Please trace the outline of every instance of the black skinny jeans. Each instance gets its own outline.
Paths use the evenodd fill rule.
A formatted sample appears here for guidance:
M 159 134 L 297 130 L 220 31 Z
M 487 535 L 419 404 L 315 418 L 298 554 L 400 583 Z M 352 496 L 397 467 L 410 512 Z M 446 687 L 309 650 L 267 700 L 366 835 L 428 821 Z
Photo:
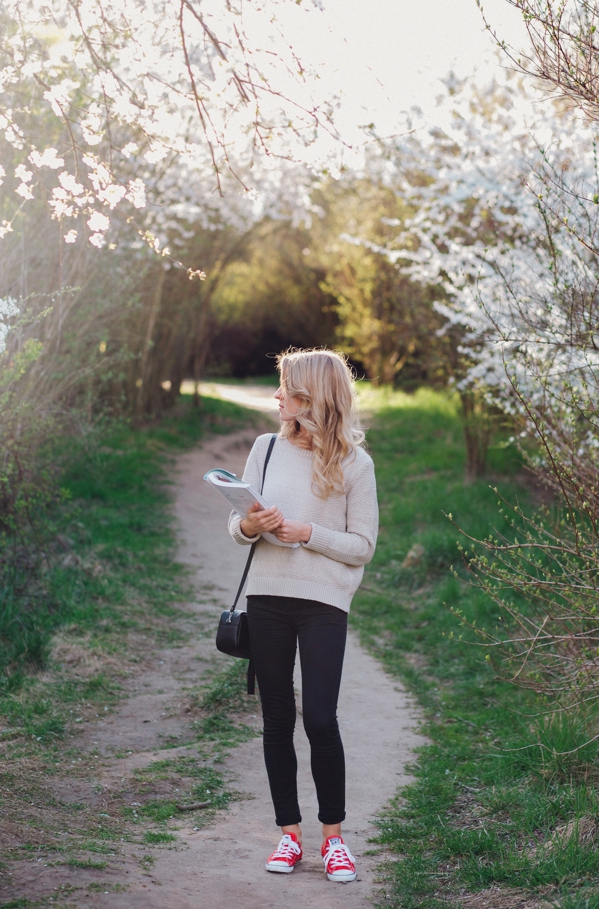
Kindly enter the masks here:
M 320 822 L 324 824 L 337 824 L 345 819 L 345 759 L 336 715 L 347 631 L 347 614 L 338 608 L 312 600 L 285 597 L 252 595 L 248 598 L 248 614 L 251 644 L 263 710 L 265 763 L 278 827 L 301 822 L 297 790 L 297 762 L 293 739 L 296 716 L 293 676 L 296 651 L 298 641 L 302 676 L 303 723 L 311 746 L 311 768 L 317 792 Z

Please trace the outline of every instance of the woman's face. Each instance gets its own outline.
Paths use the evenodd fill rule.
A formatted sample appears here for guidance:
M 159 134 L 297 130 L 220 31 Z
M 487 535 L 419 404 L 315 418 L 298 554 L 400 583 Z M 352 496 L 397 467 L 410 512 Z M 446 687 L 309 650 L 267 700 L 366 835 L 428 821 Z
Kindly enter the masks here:
M 274 396 L 279 401 L 279 414 L 282 422 L 287 422 L 295 420 L 301 409 L 301 398 L 293 396 L 288 396 L 280 386 Z

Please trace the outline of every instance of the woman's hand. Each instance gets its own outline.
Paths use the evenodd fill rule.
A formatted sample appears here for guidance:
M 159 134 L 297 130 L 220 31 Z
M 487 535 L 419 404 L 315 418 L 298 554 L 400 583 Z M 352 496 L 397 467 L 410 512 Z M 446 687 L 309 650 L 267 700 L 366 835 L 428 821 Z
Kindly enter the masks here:
M 309 542 L 312 531 L 312 526 L 303 522 L 283 519 L 282 523 L 275 532 L 275 536 L 282 542 L 288 543 L 305 542 Z
M 275 505 L 267 509 L 262 509 L 258 503 L 255 503 L 248 511 L 246 516 L 240 523 L 240 527 L 241 531 L 246 537 L 251 538 L 265 532 L 273 532 L 283 524 L 284 518 L 282 513 Z

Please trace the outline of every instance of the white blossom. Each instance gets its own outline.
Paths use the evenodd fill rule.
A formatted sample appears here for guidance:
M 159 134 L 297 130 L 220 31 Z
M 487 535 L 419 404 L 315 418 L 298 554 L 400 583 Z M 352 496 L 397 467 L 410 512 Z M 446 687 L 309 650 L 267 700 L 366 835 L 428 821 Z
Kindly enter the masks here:
M 22 163 L 15 168 L 14 174 L 16 178 L 20 180 L 24 183 L 29 183 L 33 176 L 33 172 L 29 170 Z
M 88 215 L 94 207 L 145 209 L 143 227 L 160 232 L 165 224 L 195 219 L 214 224 L 214 216 L 241 227 L 262 214 L 279 210 L 294 217 L 307 179 L 302 166 L 282 162 L 306 155 L 315 137 L 332 134 L 333 104 L 320 94 L 322 84 L 297 60 L 277 18 L 278 8 L 289 0 L 264 0 L 252 5 L 240 0 L 202 0 L 201 21 L 194 14 L 191 4 L 176 5 L 164 0 L 83 0 L 77 3 L 58 2 L 48 5 L 47 0 L 4 0 L 3 11 L 11 35 L 0 71 L 0 81 L 6 100 L 0 118 L 0 130 L 6 142 L 23 151 L 34 171 L 44 168 L 62 171 L 56 183 L 72 195 L 70 199 L 52 195 L 47 174 L 43 177 L 56 215 L 64 216 L 70 204 Z M 17 79 L 33 92 L 40 83 L 45 86 L 35 115 L 13 99 L 12 92 Z M 61 128 L 63 145 L 45 147 L 26 117 L 47 117 L 50 137 Z M 298 193 L 283 173 L 286 167 L 301 179 Z M 313 152 L 310 166 L 320 167 L 322 154 Z M 158 206 L 146 207 L 146 198 L 159 200 Z M 245 195 L 247 186 L 256 192 L 257 200 Z M 324 151 L 331 153 L 332 137 Z M 187 44 L 182 43 L 181 24 Z
M 581 244 L 576 233 L 579 224 L 587 236 L 599 236 L 598 185 L 593 134 L 581 118 L 553 107 L 530 87 L 523 89 L 510 79 L 486 87 L 468 86 L 444 102 L 451 113 L 442 131 L 416 122 L 411 133 L 397 142 L 391 164 L 386 164 L 388 177 L 415 212 L 393 244 L 375 249 L 394 263 L 407 260 L 412 264 L 401 269 L 413 279 L 442 291 L 434 307 L 446 319 L 445 331 L 457 331 L 462 340 L 459 350 L 469 367 L 458 381 L 458 389 L 478 388 L 506 409 L 526 418 L 523 401 L 534 402 L 548 395 L 564 405 L 572 387 L 586 395 L 585 383 L 596 384 L 599 367 L 597 339 L 573 339 L 569 319 L 573 299 L 577 306 L 591 305 L 599 287 L 599 267 L 596 255 Z M 561 185 L 565 175 L 572 173 L 570 186 Z
M 57 169 L 64 166 L 64 159 L 58 156 L 57 150 L 53 147 L 49 146 L 41 153 L 34 148 L 29 155 L 29 159 L 36 168 L 47 167 L 53 169 Z
M 74 196 L 81 194 L 85 190 L 82 184 L 78 183 L 74 176 L 68 172 L 64 171 L 57 176 L 62 188 Z
M 21 183 L 14 191 L 25 200 L 29 200 L 34 198 L 34 195 L 30 186 L 25 183 Z
M 108 184 L 106 187 L 97 191 L 97 197 L 103 202 L 108 205 L 111 210 L 121 201 L 128 191 L 125 186 L 114 184 Z
M 138 147 L 137 143 L 133 142 L 129 142 L 122 148 L 121 152 L 125 158 L 129 158 L 133 155 L 138 151 Z
M 53 190 L 52 197 L 49 201 L 48 204 L 52 212 L 52 218 L 59 220 L 65 217 L 73 217 L 75 214 L 75 208 L 67 201 L 68 195 L 65 190 L 60 187 L 55 187 Z
M 0 298 L 0 354 L 3 353 L 6 347 L 6 341 L 10 328 L 9 319 L 19 314 L 19 307 L 17 301 L 10 296 L 5 298 Z
M 144 208 L 146 205 L 146 191 L 145 186 L 142 180 L 137 178 L 129 182 L 126 195 L 129 201 L 133 204 L 135 208 L 140 209 Z
M 110 219 L 104 214 L 98 211 L 94 211 L 90 218 L 88 219 L 87 224 L 91 231 L 96 232 L 105 232 L 110 226 Z M 98 245 L 96 242 L 94 245 Z

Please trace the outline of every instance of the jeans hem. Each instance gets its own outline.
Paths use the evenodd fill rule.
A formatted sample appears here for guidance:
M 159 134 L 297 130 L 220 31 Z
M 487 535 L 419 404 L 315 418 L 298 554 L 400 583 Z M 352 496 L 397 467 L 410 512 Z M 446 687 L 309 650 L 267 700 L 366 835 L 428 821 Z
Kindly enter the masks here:
M 301 815 L 297 815 L 295 819 L 287 820 L 289 819 L 283 820 L 278 819 L 280 818 L 275 818 L 275 823 L 278 827 L 289 826 L 301 823 L 302 819 Z
M 318 819 L 322 824 L 329 825 L 333 825 L 341 823 L 346 820 L 346 813 L 344 810 L 339 818 L 337 814 L 334 819 L 330 819 L 329 817 L 318 814 Z

